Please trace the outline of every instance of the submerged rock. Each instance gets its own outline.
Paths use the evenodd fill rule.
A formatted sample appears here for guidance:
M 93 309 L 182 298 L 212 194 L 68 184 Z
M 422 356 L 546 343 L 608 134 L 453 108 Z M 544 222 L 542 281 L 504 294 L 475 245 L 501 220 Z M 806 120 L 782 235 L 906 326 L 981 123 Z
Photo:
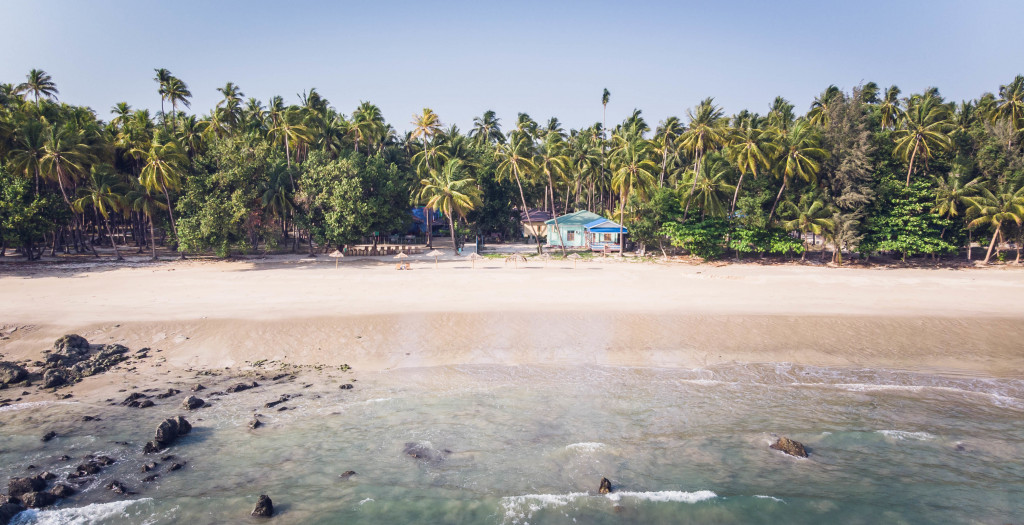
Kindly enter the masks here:
M 190 395 L 183 401 L 182 405 L 184 409 L 191 410 L 195 410 L 204 406 L 205 406 L 205 401 L 195 396 Z
M 104 487 L 118 494 L 129 495 L 134 494 L 134 492 L 130 491 L 123 483 L 118 480 L 113 480 Z
M 266 403 L 263 408 L 272 408 L 285 402 L 291 398 L 286 394 L 281 396 L 278 400 Z
M 23 381 L 28 377 L 28 370 L 14 362 L 0 361 L 0 386 L 5 386 Z
M 0 525 L 7 525 L 13 517 L 26 509 L 18 503 L 8 502 L 0 505 Z
M 607 494 L 611 493 L 613 489 L 610 481 L 606 477 L 602 477 L 599 487 L 599 494 Z
M 343 472 L 339 477 L 344 480 L 348 480 L 353 476 L 358 474 L 354 471 L 348 470 L 350 471 Z
M 57 437 L 57 433 L 56 432 L 51 430 L 42 436 L 41 440 L 44 442 L 47 442 L 51 440 L 56 437 Z
M 24 506 L 28 508 L 41 508 L 52 505 L 56 502 L 57 498 L 56 496 L 48 492 L 31 492 L 21 496 L 20 498 Z
M 808 455 L 803 444 L 794 440 L 792 440 L 786 437 L 781 437 L 774 443 L 770 445 L 770 448 L 777 450 L 796 457 L 808 457 Z
M 51 488 L 49 492 L 56 497 L 61 498 L 66 498 L 76 493 L 75 489 L 67 485 L 62 483 L 58 483 Z
M 450 452 L 447 450 L 440 451 L 435 449 L 428 445 L 415 442 L 409 442 L 404 445 L 403 453 L 408 456 L 417 459 L 433 462 L 443 461 Z
M 250 429 L 254 429 L 254 430 L 262 426 L 263 426 L 263 424 L 258 418 L 254 418 L 254 419 L 250 421 L 248 425 Z
M 8 496 L 14 498 L 19 498 L 24 494 L 40 491 L 44 489 L 46 485 L 46 481 L 39 476 L 30 476 L 32 477 L 11 478 L 8 483 Z
M 255 507 L 251 513 L 251 516 L 262 517 L 271 517 L 274 513 L 273 503 L 269 496 L 265 495 L 260 495 Z

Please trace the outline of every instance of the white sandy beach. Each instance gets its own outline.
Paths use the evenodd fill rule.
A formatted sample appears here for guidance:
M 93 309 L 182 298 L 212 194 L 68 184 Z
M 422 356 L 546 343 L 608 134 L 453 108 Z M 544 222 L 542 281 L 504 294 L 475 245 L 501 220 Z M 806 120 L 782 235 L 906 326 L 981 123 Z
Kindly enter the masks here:
M 363 370 L 457 364 L 579 364 L 698 367 L 733 362 L 785 362 L 826 366 L 880 367 L 957 374 L 1019 376 L 1024 366 L 1024 271 L 1017 269 L 881 269 L 742 264 L 715 266 L 606 260 L 582 263 L 574 270 L 568 262 L 531 263 L 518 271 L 498 260 L 450 261 L 414 260 L 413 271 L 396 271 L 392 260 L 348 258 L 336 270 L 333 259 L 282 256 L 256 261 L 182 261 L 121 266 L 83 263 L 0 268 L 0 322 L 8 336 L 0 344 L 5 359 L 36 359 L 63 333 L 79 333 L 95 343 L 118 342 L 133 348 L 157 347 L 172 367 L 225 367 L 265 359 L 301 364 L 349 364 Z

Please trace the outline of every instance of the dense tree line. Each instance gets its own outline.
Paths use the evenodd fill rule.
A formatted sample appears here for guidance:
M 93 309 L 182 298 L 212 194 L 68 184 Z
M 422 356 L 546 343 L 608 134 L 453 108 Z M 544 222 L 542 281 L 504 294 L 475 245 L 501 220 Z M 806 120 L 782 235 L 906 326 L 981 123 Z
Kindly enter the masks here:
M 610 129 L 603 120 L 583 129 L 565 130 L 556 117 L 539 123 L 523 112 L 505 128 L 492 110 L 475 119 L 469 133 L 447 126 L 430 108 L 412 117 L 411 130 L 402 134 L 386 122 L 379 107 L 364 101 L 348 115 L 339 112 L 313 88 L 290 105 L 277 95 L 265 103 L 246 96 L 233 82 L 218 89 L 223 98 L 205 115 L 188 114 L 192 95 L 185 81 L 160 68 L 154 76 L 162 107 L 157 115 L 118 102 L 105 120 L 91 109 L 59 102 L 57 86 L 44 71 L 32 70 L 23 83 L 0 85 L 0 250 L 12 249 L 32 260 L 56 252 L 95 253 L 98 246 L 156 254 L 157 244 L 185 253 L 291 249 L 314 253 L 409 230 L 412 204 L 441 212 L 453 244 L 473 233 L 518 237 L 520 211 L 540 207 L 556 215 L 586 208 L 624 223 L 639 249 L 684 250 L 709 258 L 727 255 L 806 254 L 809 241 L 823 240 L 822 254 L 841 264 L 844 254 L 945 255 L 962 253 L 970 259 L 974 240 L 985 248 L 984 262 L 1003 256 L 1000 247 L 1020 248 L 1024 239 L 1024 77 L 1019 76 L 993 93 L 959 103 L 945 100 L 936 88 L 904 97 L 898 88 L 866 84 L 847 92 L 829 85 L 802 116 L 788 100 L 777 96 L 764 115 L 745 110 L 729 116 L 710 98 L 701 101 L 681 118 L 670 117 L 651 128 L 639 110 Z M 602 110 L 612 101 L 607 89 L 602 94 Z

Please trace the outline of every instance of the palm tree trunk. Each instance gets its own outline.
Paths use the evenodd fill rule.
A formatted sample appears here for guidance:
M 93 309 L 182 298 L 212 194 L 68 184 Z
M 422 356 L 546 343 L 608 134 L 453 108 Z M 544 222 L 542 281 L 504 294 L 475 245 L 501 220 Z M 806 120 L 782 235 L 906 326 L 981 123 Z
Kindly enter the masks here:
M 703 153 L 697 159 L 695 163 L 694 178 L 692 186 L 690 191 L 687 196 L 687 198 L 684 210 L 683 222 L 685 222 L 688 216 L 688 211 L 691 203 L 692 197 L 696 187 L 700 172 L 701 162 L 702 164 Z
M 453 214 L 449 214 L 449 218 L 451 233 L 451 237 L 453 242 L 453 246 L 454 254 L 458 256 L 458 246 L 456 241 L 455 228 L 455 224 L 453 218 Z
M 743 179 L 745 175 L 745 172 L 741 172 L 741 175 L 736 186 L 736 187 L 732 201 L 730 211 L 730 217 L 734 214 L 739 192 L 742 184 Z
M 619 252 L 619 256 L 623 258 L 624 244 L 624 207 L 626 200 L 625 186 L 624 184 L 620 193 L 620 224 L 619 237 L 618 239 L 620 247 Z
M 909 164 L 907 175 L 906 183 L 906 187 L 909 187 L 911 173 L 913 169 L 914 163 L 918 149 L 919 140 L 915 140 L 915 144 Z
M 1000 232 L 1001 227 L 1001 223 L 997 223 L 996 230 L 993 235 L 985 258 L 982 264 L 988 264 L 995 246 L 996 239 Z
M 777 207 L 777 205 L 786 186 L 786 180 L 785 177 L 770 212 L 767 220 L 769 224 Z
M 561 234 L 558 223 L 557 215 L 557 211 L 554 210 L 555 207 L 554 202 L 554 195 L 552 190 L 552 196 L 551 200 L 552 204 L 552 213 L 554 221 L 555 232 L 558 238 L 561 251 L 564 258 L 566 256 L 566 252 L 563 239 L 562 240 Z M 553 190 L 553 178 L 548 170 L 548 175 L 549 183 Z
M 110 226 L 109 218 L 105 222 L 107 227 L 108 235 L 110 235 L 111 244 L 115 252 L 116 258 L 118 261 L 123 260 L 123 258 L 120 253 L 116 245 L 116 241 Z
M 150 238 L 149 240 L 151 248 L 152 254 L 152 259 L 157 261 L 157 257 L 155 249 L 156 241 L 154 231 L 154 220 L 152 216 L 148 216 L 149 222 Z
M 515 177 L 520 194 L 523 207 L 523 213 L 528 213 L 527 205 L 525 200 L 525 196 L 518 173 L 518 169 L 513 167 L 513 173 Z M 535 235 L 537 246 L 537 254 L 540 255 L 543 253 L 543 249 L 539 239 L 539 234 Z

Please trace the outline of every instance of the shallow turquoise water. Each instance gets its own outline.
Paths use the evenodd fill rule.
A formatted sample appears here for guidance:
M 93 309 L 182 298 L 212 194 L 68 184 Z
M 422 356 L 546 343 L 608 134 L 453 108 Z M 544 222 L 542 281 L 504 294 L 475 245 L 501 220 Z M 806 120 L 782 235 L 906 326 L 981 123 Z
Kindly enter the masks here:
M 28 462 L 63 473 L 78 462 L 54 462 L 54 456 L 102 452 L 121 459 L 76 498 L 53 510 L 23 513 L 15 523 L 245 523 L 258 494 L 270 494 L 280 514 L 273 523 L 479 523 L 483 524 L 644 523 L 1002 523 L 1020 519 L 1024 507 L 1024 381 L 951 378 L 894 372 L 771 365 L 739 365 L 700 370 L 476 366 L 415 369 L 361 375 L 355 390 L 341 391 L 329 380 L 304 390 L 299 384 L 276 384 L 213 400 L 215 405 L 190 416 L 196 429 L 167 452 L 189 461 L 185 469 L 143 484 L 138 450 L 161 418 L 178 412 L 158 406 L 145 411 L 74 403 L 0 409 L 0 480 L 20 472 Z M 37 439 L 43 428 L 99 412 L 104 422 L 44 445 Z M 812 452 L 809 460 L 791 458 L 766 447 L 779 434 L 804 442 Z M 111 477 L 140 492 L 126 500 L 101 489 Z M 301 393 L 284 413 L 261 408 L 282 393 Z M 610 497 L 595 493 L 602 475 L 611 479 L 617 489 Z M 246 425 L 257 406 L 267 426 L 251 432 Z M 411 443 L 427 458 L 415 459 L 404 452 Z M 338 476 L 349 469 L 359 473 L 347 481 Z

